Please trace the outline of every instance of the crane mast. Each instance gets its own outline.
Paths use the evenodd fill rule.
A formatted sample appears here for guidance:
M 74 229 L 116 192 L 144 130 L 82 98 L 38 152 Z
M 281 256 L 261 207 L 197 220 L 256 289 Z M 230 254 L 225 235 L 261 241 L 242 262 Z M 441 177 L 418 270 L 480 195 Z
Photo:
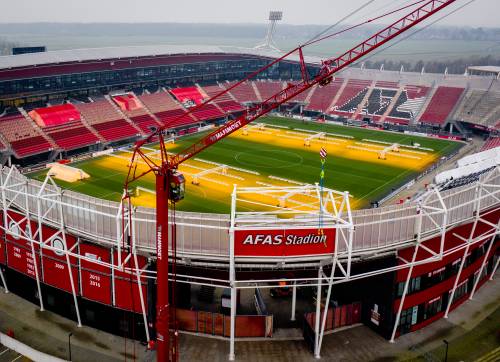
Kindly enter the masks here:
M 174 122 L 190 114 L 235 88 L 247 80 L 257 76 L 272 66 L 294 54 L 298 56 L 302 76 L 299 82 L 288 83 L 286 87 L 257 105 L 249 108 L 241 115 L 225 124 L 177 154 L 171 155 L 167 153 L 164 143 L 164 133 L 168 128 L 168 124 L 160 128 L 143 140 L 136 143 L 125 183 L 125 190 L 129 189 L 129 184 L 150 173 L 154 173 L 156 180 L 156 237 L 157 259 L 156 344 L 158 361 L 176 361 L 178 357 L 176 338 L 177 333 L 175 324 L 171 323 L 171 310 L 169 298 L 169 243 L 168 239 L 169 219 L 169 201 L 175 204 L 184 197 L 184 178 L 177 170 L 179 165 L 248 124 L 261 117 L 314 86 L 327 86 L 333 79 L 333 75 L 441 10 L 455 2 L 457 0 L 420 0 L 398 10 L 420 5 L 393 23 L 337 57 L 323 60 L 320 68 L 316 75 L 310 77 L 303 54 L 303 48 L 310 44 L 302 45 L 289 52 L 221 92 L 208 99 L 202 104 L 192 108 Z M 159 140 L 160 148 L 160 162 L 151 158 L 141 150 L 142 145 Z M 139 157 L 147 166 L 147 170 L 136 175 L 136 162 Z M 172 248 L 175 253 L 175 230 L 172 229 Z M 174 329 L 174 340 L 172 343 L 169 329 Z M 171 266 L 175 268 L 175 257 Z M 171 224 L 175 229 L 175 219 Z

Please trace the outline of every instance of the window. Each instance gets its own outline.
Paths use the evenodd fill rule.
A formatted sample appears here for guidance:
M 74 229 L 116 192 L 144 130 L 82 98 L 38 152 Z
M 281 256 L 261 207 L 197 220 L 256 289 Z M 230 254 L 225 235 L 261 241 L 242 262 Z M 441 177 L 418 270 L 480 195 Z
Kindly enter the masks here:
M 440 312 L 441 312 L 442 308 L 442 296 L 435 298 L 426 303 L 425 302 L 424 316 L 424 320 L 429 318 L 435 315 Z
M 452 304 L 456 302 L 456 301 L 460 299 L 467 294 L 468 286 L 467 284 L 468 280 L 465 280 L 465 281 L 458 285 L 456 289 L 453 297 Z M 450 290 L 448 298 L 452 297 L 451 296 L 452 291 Z
M 481 275 L 479 277 L 479 281 L 480 281 L 487 276 L 487 265 L 485 265 L 485 266 L 481 272 Z M 474 282 L 475 284 L 479 273 L 479 271 L 476 271 L 474 274 Z
M 441 268 L 436 270 L 428 273 L 427 276 L 427 285 L 431 286 L 441 282 L 444 280 L 445 276 L 445 272 L 446 268 L 444 267 Z
M 450 276 L 458 274 L 458 270 L 459 271 L 462 259 L 463 258 L 460 258 L 456 260 L 451 264 L 450 271 Z
M 421 287 L 421 277 L 419 276 L 420 277 L 413 278 L 410 280 L 408 288 L 407 294 L 410 294 L 414 292 L 420 291 Z M 404 290 L 405 282 L 399 282 L 397 286 L 397 296 L 400 297 L 403 295 Z
M 402 311 L 401 313 L 399 325 L 400 327 L 400 333 L 403 334 L 407 333 L 410 331 L 410 327 L 416 324 L 417 322 L 418 310 L 418 306 L 414 306 Z

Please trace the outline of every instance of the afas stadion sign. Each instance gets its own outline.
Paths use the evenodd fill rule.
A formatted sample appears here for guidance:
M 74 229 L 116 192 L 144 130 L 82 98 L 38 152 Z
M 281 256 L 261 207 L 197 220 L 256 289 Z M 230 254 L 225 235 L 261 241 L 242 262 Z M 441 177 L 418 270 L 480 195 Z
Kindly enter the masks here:
M 333 254 L 335 243 L 335 229 L 324 229 L 310 228 L 308 229 L 268 230 L 264 229 L 260 230 L 236 230 L 234 237 L 234 248 L 236 257 L 266 257 L 301 256 L 311 256 Z

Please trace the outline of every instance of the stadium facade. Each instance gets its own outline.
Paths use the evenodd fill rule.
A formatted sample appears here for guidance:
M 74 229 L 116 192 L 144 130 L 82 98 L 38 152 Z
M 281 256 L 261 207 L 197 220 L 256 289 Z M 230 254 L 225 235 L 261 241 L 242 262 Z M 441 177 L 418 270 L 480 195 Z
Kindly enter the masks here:
M 317 253 L 315 239 L 303 233 L 312 227 L 304 218 L 293 218 L 287 225 L 278 219 L 238 214 L 234 208 L 231 215 L 177 212 L 176 298 L 178 327 L 182 330 L 226 337 L 272 337 L 273 330 L 281 325 L 273 317 L 272 306 L 265 302 L 261 292 L 285 287 L 292 291 L 291 312 L 295 309 L 297 290 L 321 295 L 327 289 L 329 312 L 324 314 L 312 303 L 302 316 L 304 337 L 318 356 L 323 332 L 362 322 L 389 340 L 421 328 L 446 315 L 469 298 L 495 273 L 499 261 L 498 224 L 500 212 L 499 166 L 477 176 L 444 188 L 432 187 L 416 199 L 403 204 L 352 212 L 345 201 L 345 211 L 332 216 L 330 227 L 336 231 L 324 241 L 328 253 Z M 34 167 L 55 159 L 100 152 L 115 145 L 131 143 L 182 114 L 197 97 L 209 96 L 267 64 L 277 53 L 236 48 L 166 46 L 61 51 L 0 57 L 0 140 L 2 144 L 2 162 Z M 19 168 L 7 164 L 0 173 L 2 235 L 0 241 L 0 259 L 3 286 L 25 298 L 86 325 L 145 341 L 155 339 L 155 210 L 98 199 L 58 188 L 49 175 L 44 182 L 28 179 Z M 500 95 L 497 82 L 491 77 L 444 75 L 347 69 L 325 88 L 316 87 L 279 111 L 287 113 L 434 136 L 460 138 L 443 132 L 451 123 L 460 131 L 496 135 L 499 118 L 494 104 Z M 191 115 L 188 121 L 173 125 L 170 131 L 179 134 L 196 131 L 211 123 L 220 124 L 249 104 L 265 100 L 267 95 L 300 77 L 300 66 L 292 60 L 272 67 L 259 79 L 246 83 L 244 90 L 213 103 L 211 112 Z M 300 244 L 300 251 L 288 255 L 256 242 L 258 229 L 266 240 L 266 230 L 290 230 L 291 243 Z M 213 298 L 214 290 L 222 291 L 236 289 L 243 305 L 249 294 L 257 307 L 253 314 L 236 314 L 236 332 L 230 333 L 228 309 L 240 307 L 229 304 L 224 291 L 220 301 Z M 190 303 L 194 289 L 207 308 Z M 309 57 L 310 72 L 316 71 L 319 61 Z

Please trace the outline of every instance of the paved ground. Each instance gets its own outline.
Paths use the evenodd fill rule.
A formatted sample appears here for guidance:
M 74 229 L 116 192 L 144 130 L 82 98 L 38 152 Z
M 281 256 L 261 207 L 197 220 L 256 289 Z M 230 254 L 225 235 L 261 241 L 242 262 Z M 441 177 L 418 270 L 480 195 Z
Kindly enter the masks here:
M 324 361 L 392 361 L 415 357 L 423 352 L 433 350 L 442 345 L 443 337 L 452 342 L 449 348 L 453 348 L 453 339 L 470 330 L 500 307 L 500 281 L 497 274 L 497 279 L 486 284 L 478 292 L 472 301 L 468 301 L 452 313 L 448 319 L 441 319 L 424 329 L 402 337 L 395 343 L 391 344 L 365 326 L 356 327 L 325 336 L 322 356 Z M 140 344 L 87 327 L 77 328 L 75 323 L 49 312 L 40 312 L 36 306 L 12 294 L 0 293 L 0 329 L 4 331 L 9 328 L 14 330 L 16 338 L 44 352 L 63 358 L 68 357 L 68 333 L 72 331 L 72 351 L 73 361 L 130 361 L 134 360 L 143 361 L 153 361 L 155 356 Z M 291 341 L 263 340 L 259 341 L 237 341 L 236 346 L 237 361 L 314 361 L 312 355 L 303 341 L 299 340 Z M 180 340 L 182 361 L 227 361 L 228 341 L 182 334 Z M 12 361 L 12 359 L 3 359 L 0 355 L 0 361 Z M 442 355 L 433 357 L 441 359 Z

